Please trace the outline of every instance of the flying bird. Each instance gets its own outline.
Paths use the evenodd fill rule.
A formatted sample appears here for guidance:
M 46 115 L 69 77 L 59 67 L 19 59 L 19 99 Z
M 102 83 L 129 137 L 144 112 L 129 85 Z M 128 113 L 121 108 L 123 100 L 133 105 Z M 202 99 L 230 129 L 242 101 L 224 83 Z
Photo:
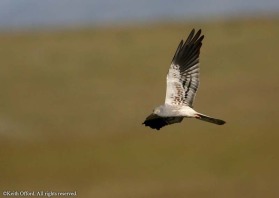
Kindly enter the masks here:
M 200 51 L 204 37 L 204 35 L 201 35 L 201 29 L 196 34 L 194 28 L 189 35 L 185 42 L 181 40 L 175 53 L 170 66 L 167 76 L 167 84 L 165 102 L 164 104 L 159 106 L 154 109 L 152 114 L 149 115 L 143 123 L 146 126 L 159 130 L 163 127 L 170 124 L 179 123 L 185 118 L 194 118 L 219 125 L 225 124 L 225 121 L 218 119 L 202 114 L 198 112 L 193 109 L 193 104 L 197 90 L 199 86 L 199 64 L 199 57 Z

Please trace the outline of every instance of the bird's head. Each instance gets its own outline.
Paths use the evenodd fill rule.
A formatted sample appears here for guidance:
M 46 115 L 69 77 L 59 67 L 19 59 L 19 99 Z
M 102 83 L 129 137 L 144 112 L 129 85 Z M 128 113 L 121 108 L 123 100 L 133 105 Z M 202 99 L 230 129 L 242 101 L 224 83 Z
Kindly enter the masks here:
M 157 107 L 153 110 L 153 114 L 159 115 L 162 111 L 162 107 L 160 106 L 158 107 Z

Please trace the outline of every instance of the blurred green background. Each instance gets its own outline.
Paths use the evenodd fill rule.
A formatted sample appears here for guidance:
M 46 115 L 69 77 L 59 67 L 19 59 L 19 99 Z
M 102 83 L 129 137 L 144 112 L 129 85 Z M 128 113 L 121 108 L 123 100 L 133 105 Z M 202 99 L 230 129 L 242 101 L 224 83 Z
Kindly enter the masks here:
M 68 30 L 0 33 L 0 88 L 1 92 L 0 103 L 0 184 L 1 194 L 4 190 L 53 191 L 77 191 L 78 197 L 118 198 L 129 197 L 211 197 L 242 198 L 279 197 L 278 186 L 279 181 L 278 132 L 279 70 L 278 63 L 279 41 L 279 19 L 248 19 L 246 20 L 218 20 L 209 22 L 189 23 L 161 23 L 145 25 L 86 28 Z M 200 112 L 226 120 L 227 124 L 223 126 L 218 126 L 192 119 L 185 119 L 182 123 L 166 127 L 157 132 L 140 124 L 156 105 L 163 103 L 165 95 L 165 79 L 171 59 L 181 38 L 185 38 L 192 28 L 202 29 L 205 37 L 201 51 L 201 82 L 194 106 Z

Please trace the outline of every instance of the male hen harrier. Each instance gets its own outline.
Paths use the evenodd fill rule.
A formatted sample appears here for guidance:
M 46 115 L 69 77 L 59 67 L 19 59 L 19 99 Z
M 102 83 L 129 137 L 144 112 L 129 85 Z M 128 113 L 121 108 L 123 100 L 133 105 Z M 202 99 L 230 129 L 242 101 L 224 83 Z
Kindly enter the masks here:
M 167 77 L 167 86 L 166 93 L 165 104 L 155 108 L 152 114 L 147 117 L 143 124 L 157 130 L 167 125 L 178 123 L 182 121 L 184 117 L 189 118 L 195 118 L 212 123 L 219 125 L 225 124 L 225 121 L 219 119 L 213 118 L 203 114 L 196 112 L 193 108 L 193 103 L 199 84 L 199 59 L 200 49 L 202 45 L 202 41 L 205 35 L 201 35 L 201 29 L 195 35 L 195 30 L 193 29 L 184 43 L 183 39 L 179 44 L 175 53 L 168 72 Z

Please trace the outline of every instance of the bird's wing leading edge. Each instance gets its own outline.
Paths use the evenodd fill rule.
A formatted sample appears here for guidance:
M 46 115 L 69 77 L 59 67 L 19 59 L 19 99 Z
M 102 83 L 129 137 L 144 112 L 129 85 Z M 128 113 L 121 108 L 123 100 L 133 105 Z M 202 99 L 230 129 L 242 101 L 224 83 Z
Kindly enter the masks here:
M 172 105 L 187 105 L 191 107 L 193 106 L 193 102 L 199 85 L 199 59 L 200 49 L 202 45 L 202 41 L 204 37 L 201 33 L 200 29 L 195 35 L 195 30 L 193 29 L 184 43 L 183 39 L 178 46 L 174 56 L 170 67 L 167 76 L 167 85 L 165 103 Z

